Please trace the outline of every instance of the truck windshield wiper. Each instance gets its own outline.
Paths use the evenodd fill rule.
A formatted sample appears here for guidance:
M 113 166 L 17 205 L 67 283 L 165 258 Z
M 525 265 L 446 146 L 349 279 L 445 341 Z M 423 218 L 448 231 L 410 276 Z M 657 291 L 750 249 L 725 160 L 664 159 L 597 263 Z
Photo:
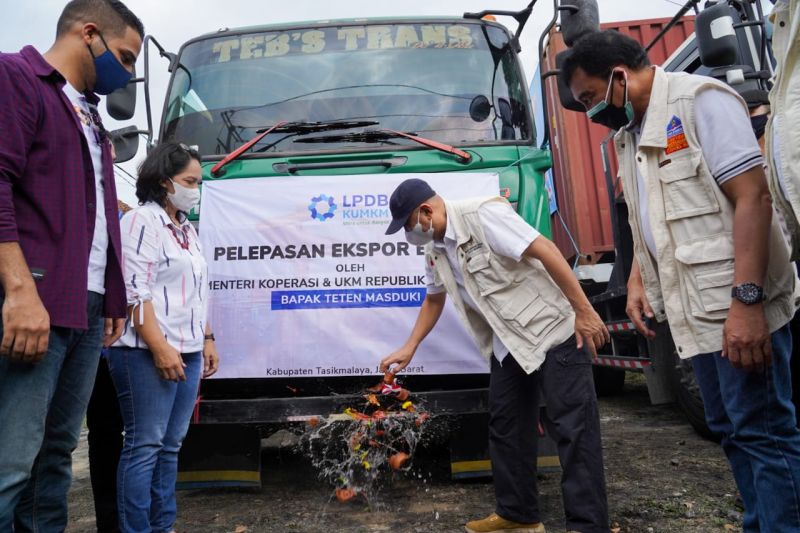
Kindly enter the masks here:
M 298 139 L 293 142 L 302 143 L 323 143 L 346 142 L 357 142 L 370 143 L 385 142 L 392 139 L 405 138 L 411 140 L 427 147 L 457 156 L 462 163 L 469 163 L 473 157 L 469 153 L 444 143 L 425 138 L 409 132 L 401 132 L 389 129 L 373 130 L 356 133 L 336 135 L 328 135 Z
M 274 133 L 284 133 L 288 135 L 304 135 L 327 131 L 349 129 L 378 125 L 379 123 L 375 121 L 337 121 L 315 122 L 294 122 L 280 121 L 267 128 L 257 130 L 257 135 L 248 141 L 240 147 L 226 156 L 214 166 L 211 170 L 212 175 L 217 176 L 225 165 L 235 160 L 250 149 L 267 135 Z

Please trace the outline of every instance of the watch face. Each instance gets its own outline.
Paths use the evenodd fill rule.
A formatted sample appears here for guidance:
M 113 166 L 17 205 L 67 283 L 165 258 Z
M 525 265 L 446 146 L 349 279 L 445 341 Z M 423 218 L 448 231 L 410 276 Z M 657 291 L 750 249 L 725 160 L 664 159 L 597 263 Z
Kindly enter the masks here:
M 746 283 L 736 287 L 736 295 L 737 299 L 746 304 L 754 304 L 760 302 L 762 299 L 763 290 L 758 286 L 752 283 Z

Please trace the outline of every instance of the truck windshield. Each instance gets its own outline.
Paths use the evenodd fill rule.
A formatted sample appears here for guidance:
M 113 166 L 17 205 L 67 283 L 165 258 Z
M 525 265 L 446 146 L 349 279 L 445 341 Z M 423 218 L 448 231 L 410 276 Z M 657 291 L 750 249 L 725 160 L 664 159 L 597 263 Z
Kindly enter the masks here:
M 197 145 L 203 155 L 228 154 L 277 121 L 310 122 L 366 120 L 380 123 L 376 128 L 408 132 L 456 146 L 529 141 L 532 136 L 523 78 L 507 32 L 498 26 L 466 22 L 454 24 L 424 23 L 338 26 L 236 34 L 196 41 L 183 48 L 169 93 L 162 138 Z M 276 133 L 265 136 L 253 149 L 253 153 L 296 152 L 377 147 L 375 142 L 308 143 L 309 135 Z M 415 146 L 405 139 L 387 139 L 379 145 Z

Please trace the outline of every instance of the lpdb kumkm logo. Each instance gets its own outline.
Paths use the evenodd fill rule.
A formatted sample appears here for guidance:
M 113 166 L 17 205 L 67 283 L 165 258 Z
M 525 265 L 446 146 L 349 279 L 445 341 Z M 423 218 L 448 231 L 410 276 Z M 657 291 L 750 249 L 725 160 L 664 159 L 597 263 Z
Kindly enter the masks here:
M 332 196 L 328 196 L 323 193 L 318 196 L 311 198 L 311 202 L 308 207 L 311 215 L 311 218 L 323 222 L 334 217 L 337 206 Z

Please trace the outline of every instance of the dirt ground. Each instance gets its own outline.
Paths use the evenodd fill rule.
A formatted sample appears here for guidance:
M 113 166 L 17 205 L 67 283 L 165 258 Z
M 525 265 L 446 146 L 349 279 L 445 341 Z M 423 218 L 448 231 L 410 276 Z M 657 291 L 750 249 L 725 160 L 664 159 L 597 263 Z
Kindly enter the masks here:
M 330 487 L 317 481 L 317 474 L 303 456 L 286 447 L 264 449 L 261 490 L 211 490 L 179 492 L 179 512 L 177 528 L 179 532 L 242 533 L 268 532 L 331 533 L 371 532 L 418 533 L 463 531 L 464 522 L 493 512 L 494 499 L 492 482 L 455 483 L 449 480 L 447 450 L 429 450 L 417 456 L 412 473 L 394 478 L 380 494 L 380 503 L 372 512 L 359 503 L 339 504 Z M 675 406 L 650 406 L 642 376 L 630 374 L 623 395 L 601 399 L 600 405 L 612 531 L 616 533 L 639 532 L 720 532 L 741 530 L 741 513 L 735 506 L 735 487 L 720 447 L 697 436 Z M 93 507 L 89 480 L 85 437 L 75 455 L 75 479 L 70 496 L 70 533 L 94 531 Z M 564 531 L 558 472 L 540 475 L 541 508 L 549 531 Z

